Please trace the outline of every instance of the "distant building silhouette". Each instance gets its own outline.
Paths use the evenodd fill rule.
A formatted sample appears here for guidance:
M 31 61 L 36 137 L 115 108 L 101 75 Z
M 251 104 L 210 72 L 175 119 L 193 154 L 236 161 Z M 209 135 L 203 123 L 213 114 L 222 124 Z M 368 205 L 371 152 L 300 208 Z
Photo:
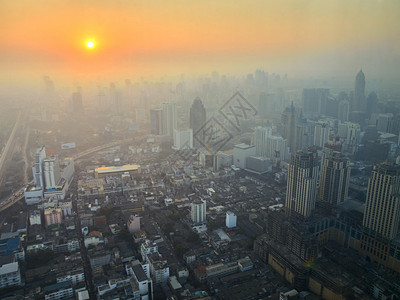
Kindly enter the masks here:
M 190 109 L 190 127 L 193 131 L 193 135 L 196 135 L 196 138 L 204 143 L 204 136 L 199 131 L 205 123 L 206 121 L 206 111 L 204 106 L 200 98 L 196 97 L 194 100 L 192 105 Z M 198 146 L 199 143 L 196 139 L 194 142 L 194 146 Z
M 72 110 L 74 114 L 78 114 L 83 112 L 82 94 L 80 92 L 76 92 L 72 94 Z
M 151 109 L 150 112 L 150 128 L 151 134 L 158 135 L 162 135 L 162 124 L 163 126 L 162 117 L 162 109 Z
M 352 111 L 365 111 L 365 76 L 362 70 L 360 70 L 356 77 L 355 84 L 354 95 Z
M 173 102 L 164 102 L 162 106 L 162 120 L 163 124 L 162 127 L 162 131 L 163 135 L 167 135 L 173 137 L 174 131 L 177 127 L 177 115 L 176 104 Z
M 291 153 L 295 153 L 298 148 L 297 147 L 297 124 L 299 117 L 299 113 L 296 109 L 292 102 L 291 106 L 286 108 L 282 114 L 281 118 L 282 134 L 283 138 L 287 139 L 289 148 Z

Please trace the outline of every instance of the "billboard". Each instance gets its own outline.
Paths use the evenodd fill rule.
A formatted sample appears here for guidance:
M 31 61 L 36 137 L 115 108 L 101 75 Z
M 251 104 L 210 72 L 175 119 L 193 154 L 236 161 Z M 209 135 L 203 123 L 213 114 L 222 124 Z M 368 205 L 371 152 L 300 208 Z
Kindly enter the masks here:
M 66 143 L 61 145 L 61 149 L 65 150 L 68 149 L 72 149 L 76 147 L 76 146 L 75 142 L 70 142 L 72 143 Z

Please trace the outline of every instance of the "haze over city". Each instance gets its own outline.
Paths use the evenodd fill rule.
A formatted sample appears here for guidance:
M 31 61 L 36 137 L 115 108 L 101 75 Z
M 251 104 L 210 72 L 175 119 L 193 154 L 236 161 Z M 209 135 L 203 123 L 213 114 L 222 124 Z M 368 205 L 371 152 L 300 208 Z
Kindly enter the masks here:
M 120 300 L 293 300 L 400 299 L 400 20 L 400 2 L 392 0 L 201 1 L 69 0 L 0 0 L 0 298 L 8 300 L 41 299 Z

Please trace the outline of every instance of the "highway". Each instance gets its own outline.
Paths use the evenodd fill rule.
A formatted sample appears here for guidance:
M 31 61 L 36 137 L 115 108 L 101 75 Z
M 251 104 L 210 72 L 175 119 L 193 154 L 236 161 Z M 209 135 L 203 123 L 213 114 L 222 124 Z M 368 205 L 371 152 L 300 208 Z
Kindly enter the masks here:
M 126 140 L 122 140 L 109 143 L 104 145 L 98 146 L 88 149 L 76 154 L 72 157 L 75 161 L 76 160 L 90 154 L 112 147 L 131 141 L 131 139 L 124 139 Z M 6 198 L 0 202 L 0 212 L 1 212 L 6 209 L 13 205 L 20 200 L 24 198 L 24 193 L 25 185 L 11 195 L 7 198 Z M 15 134 L 14 130 L 16 128 L 15 125 L 12 134 L 16 135 Z M 27 184 L 33 184 L 33 181 L 31 181 Z M 19 121 L 20 121 L 20 117 L 17 121 L 16 126 Z M 8 145 L 11 137 L 11 135 L 7 144 Z M 2 153 L 4 154 L 5 152 Z
M 9 156 L 10 154 L 10 150 L 13 150 L 13 146 L 15 141 L 15 136 L 21 122 L 21 117 L 22 113 L 20 112 L 17 117 L 17 120 L 8 139 L 0 158 L 0 182 L 1 182 L 8 162 L 10 158 Z

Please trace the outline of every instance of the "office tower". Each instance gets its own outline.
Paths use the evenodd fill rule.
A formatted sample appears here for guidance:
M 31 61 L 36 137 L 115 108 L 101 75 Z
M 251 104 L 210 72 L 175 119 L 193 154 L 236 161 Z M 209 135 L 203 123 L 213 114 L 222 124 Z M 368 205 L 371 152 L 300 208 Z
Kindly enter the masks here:
M 297 110 L 295 108 L 292 102 L 290 107 L 286 108 L 282 114 L 281 121 L 282 130 L 282 134 L 283 138 L 287 139 L 290 151 L 292 154 L 296 152 L 297 148 L 297 140 L 296 136 L 297 123 L 299 118 L 299 114 Z
M 45 187 L 47 190 L 56 188 L 60 181 L 61 177 L 59 165 L 57 158 L 54 156 L 50 157 L 47 157 L 47 158 L 43 160 L 43 171 L 45 182 Z
M 187 129 L 189 130 L 174 130 L 174 134 L 173 139 L 174 144 L 173 148 L 176 150 L 183 150 L 192 149 L 193 147 L 193 133 L 192 129 Z
M 360 71 L 356 77 L 355 84 L 354 97 L 353 102 L 353 106 L 352 110 L 355 111 L 365 111 L 365 76 L 361 69 Z
M 196 97 L 194 100 L 192 105 L 190 109 L 190 127 L 193 131 L 195 133 L 205 124 L 206 120 L 206 113 L 205 108 L 200 98 Z
M 255 130 L 254 135 L 255 155 L 259 157 L 264 157 L 273 159 L 277 159 L 283 161 L 287 161 L 289 158 L 289 149 L 287 144 L 287 140 L 280 136 L 274 135 L 272 133 L 272 129 L 269 127 L 257 127 Z
M 314 145 L 319 147 L 323 147 L 324 145 L 328 140 L 330 131 L 329 125 L 330 124 L 324 121 L 319 121 L 315 124 L 314 131 Z
M 151 134 L 157 135 L 161 135 L 162 133 L 162 123 L 163 125 L 162 118 L 162 109 L 151 109 L 150 112 L 150 126 Z
M 340 100 L 338 106 L 338 117 L 339 121 L 343 122 L 347 122 L 349 120 L 350 104 L 348 100 Z
M 237 167 L 242 169 L 246 169 L 246 165 L 247 161 L 248 158 L 255 155 L 255 146 L 250 145 L 243 143 L 235 145 L 234 144 L 233 155 L 233 164 Z
M 164 102 L 162 108 L 162 123 L 163 121 L 162 129 L 162 133 L 163 135 L 167 135 L 173 137 L 174 130 L 177 129 L 177 115 L 176 104 L 173 102 Z
M 72 109 L 73 113 L 78 114 L 78 113 L 82 113 L 83 111 L 82 95 L 81 92 L 76 92 L 72 94 Z
M 346 122 L 344 123 L 340 123 L 338 126 L 338 133 L 339 137 L 343 140 L 342 148 L 344 152 L 350 155 L 354 155 L 358 149 L 360 134 L 360 125 L 355 123 L 350 122 Z
M 38 187 L 44 187 L 43 176 L 42 162 L 46 157 L 46 151 L 44 146 L 41 147 L 36 149 L 35 158 L 35 163 L 32 169 L 34 184 Z
M 396 237 L 398 231 L 400 216 L 400 199 L 399 195 L 400 189 L 400 166 L 385 162 L 376 166 L 376 169 L 372 173 L 369 180 L 363 220 L 363 226 L 380 235 L 386 238 L 392 239 Z
M 324 159 L 322 163 L 321 177 L 320 184 L 320 200 L 327 202 L 333 205 L 337 205 L 343 203 L 347 198 L 349 185 L 350 173 L 351 172 L 350 163 L 349 159 L 339 152 L 334 151 L 329 154 Z
M 206 220 L 206 201 L 202 199 L 198 199 L 191 203 L 191 218 L 193 222 L 197 224 L 204 223 Z
M 315 202 L 317 194 L 318 166 L 318 162 L 315 154 L 306 150 L 299 150 L 291 159 L 291 163 L 289 164 L 286 196 L 285 207 L 288 214 L 294 212 L 303 216 L 304 217 L 309 217 L 315 206 Z
M 375 92 L 371 92 L 368 96 L 366 102 L 366 118 L 368 119 L 370 118 L 372 113 L 376 113 L 378 110 L 378 98 Z
M 229 211 L 227 212 L 226 213 L 226 227 L 228 228 L 232 228 L 236 227 L 237 220 L 237 216 L 233 212 Z

